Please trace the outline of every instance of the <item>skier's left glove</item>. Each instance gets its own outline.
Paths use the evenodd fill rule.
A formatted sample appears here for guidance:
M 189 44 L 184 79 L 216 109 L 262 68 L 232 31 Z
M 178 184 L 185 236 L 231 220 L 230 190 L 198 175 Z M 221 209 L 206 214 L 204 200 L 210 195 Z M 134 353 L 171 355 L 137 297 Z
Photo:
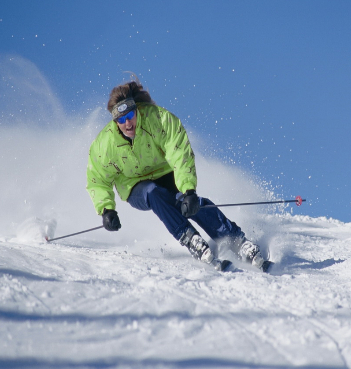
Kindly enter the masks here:
M 181 206 L 181 211 L 183 216 L 188 218 L 189 217 L 194 216 L 200 209 L 200 202 L 195 190 L 187 190 L 183 196 L 184 196 Z

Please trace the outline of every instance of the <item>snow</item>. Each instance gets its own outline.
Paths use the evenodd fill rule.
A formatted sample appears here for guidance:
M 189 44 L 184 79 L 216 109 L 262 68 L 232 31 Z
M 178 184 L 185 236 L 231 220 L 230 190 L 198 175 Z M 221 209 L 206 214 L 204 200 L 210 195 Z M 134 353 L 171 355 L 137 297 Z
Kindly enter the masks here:
M 261 215 L 261 223 L 276 231 L 269 230 L 271 259 L 278 263 L 270 275 L 239 266 L 233 273 L 221 273 L 190 258 L 187 252 L 169 237 L 165 240 L 167 244 L 147 240 L 126 246 L 119 243 L 117 233 L 112 244 L 97 241 L 104 230 L 98 230 L 91 241 L 88 236 L 50 244 L 32 241 L 22 242 L 16 238 L 0 240 L 1 254 L 0 273 L 1 367 L 125 368 L 285 368 L 297 366 L 308 368 L 351 368 L 350 259 L 350 237 L 351 225 L 329 219 L 284 215 Z
M 277 263 L 270 274 L 264 274 L 240 264 L 233 258 L 236 268 L 234 272 L 222 273 L 193 259 L 167 232 L 153 214 L 132 209 L 119 202 L 122 230 L 114 234 L 103 229 L 50 243 L 44 241 L 45 234 L 59 236 L 100 224 L 101 220 L 94 213 L 86 194 L 77 196 L 85 187 L 78 189 L 72 164 L 68 174 L 72 179 L 72 192 L 62 188 L 60 177 L 50 183 L 37 184 L 46 200 L 48 191 L 55 193 L 61 201 L 53 200 L 57 219 L 67 218 L 67 209 L 71 212 L 69 220 L 77 225 L 57 221 L 53 218 L 43 216 L 50 204 L 45 203 L 39 217 L 26 217 L 23 222 L 1 230 L 0 239 L 1 256 L 0 263 L 0 368 L 288 368 L 297 366 L 305 368 L 351 368 L 351 247 L 351 224 L 325 218 L 314 218 L 291 214 L 295 204 L 285 208 L 252 207 L 228 208 L 223 211 L 239 224 L 250 237 L 262 246 L 263 253 Z M 247 201 L 267 199 L 273 194 L 263 189 L 247 174 L 198 155 L 199 172 L 215 176 L 220 171 L 223 181 L 214 188 L 200 177 L 201 191 L 208 193 L 213 200 L 223 202 L 231 198 Z M 31 200 L 28 192 L 25 196 L 33 211 L 39 212 L 36 193 Z M 19 194 L 8 195 L 7 202 L 12 201 L 17 212 Z M 22 170 L 30 179 L 30 173 L 22 163 Z M 12 219 L 20 218 L 19 213 L 10 213 Z M 55 145 L 51 145 L 54 157 L 57 153 Z M 242 193 L 237 193 L 237 188 L 246 188 Z M 71 163 L 72 157 L 65 159 Z
M 90 143 L 106 121 L 98 109 L 84 116 L 84 124 L 74 117 L 66 117 L 55 102 L 50 105 L 60 110 L 49 118 L 45 105 L 50 92 L 46 84 L 41 87 L 33 84 L 31 90 L 39 89 L 35 103 L 43 113 L 39 120 L 51 123 L 45 129 L 36 123 L 37 113 L 27 109 L 26 124 L 1 125 L 0 192 L 0 368 L 209 368 L 344 368 L 351 368 L 351 224 L 332 219 L 301 216 L 296 205 L 254 206 L 223 208 L 223 212 L 246 232 L 247 236 L 261 246 L 263 253 L 277 263 L 270 274 L 265 274 L 234 261 L 236 269 L 231 273 L 222 273 L 191 258 L 189 253 L 174 240 L 152 213 L 137 211 L 119 201 L 117 206 L 123 228 L 118 232 L 108 232 L 103 229 L 48 243 L 44 239 L 46 235 L 58 237 L 101 225 L 101 219 L 95 213 L 85 187 L 85 171 Z M 260 180 L 236 167 L 202 155 L 196 151 L 199 192 L 216 203 L 237 203 L 280 199 L 279 194 L 263 185 Z M 191 140 L 197 146 L 195 133 Z M 15 123 L 21 119 L 13 114 Z

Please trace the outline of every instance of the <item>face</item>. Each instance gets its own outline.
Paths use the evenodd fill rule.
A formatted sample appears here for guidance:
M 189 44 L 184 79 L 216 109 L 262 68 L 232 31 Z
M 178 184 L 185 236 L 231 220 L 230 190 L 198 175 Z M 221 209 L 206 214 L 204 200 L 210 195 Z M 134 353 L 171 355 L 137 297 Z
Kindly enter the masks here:
M 124 135 L 132 139 L 136 138 L 135 137 L 135 133 L 137 120 L 137 111 L 135 111 L 134 117 L 130 119 L 126 119 L 126 122 L 122 124 L 117 122 L 117 124 L 120 129 Z

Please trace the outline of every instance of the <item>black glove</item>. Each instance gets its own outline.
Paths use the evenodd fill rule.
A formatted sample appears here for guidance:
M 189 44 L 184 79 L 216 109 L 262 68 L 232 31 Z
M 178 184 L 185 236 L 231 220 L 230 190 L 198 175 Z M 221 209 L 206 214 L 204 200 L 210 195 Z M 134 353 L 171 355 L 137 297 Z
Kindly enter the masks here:
M 195 190 L 187 190 L 184 195 L 184 197 L 181 206 L 181 211 L 183 216 L 188 218 L 189 217 L 194 216 L 200 209 L 200 202 Z
M 111 231 L 118 231 L 121 227 L 120 221 L 117 212 L 114 210 L 112 210 L 104 209 L 104 211 L 102 215 L 103 221 L 103 225 L 106 230 Z

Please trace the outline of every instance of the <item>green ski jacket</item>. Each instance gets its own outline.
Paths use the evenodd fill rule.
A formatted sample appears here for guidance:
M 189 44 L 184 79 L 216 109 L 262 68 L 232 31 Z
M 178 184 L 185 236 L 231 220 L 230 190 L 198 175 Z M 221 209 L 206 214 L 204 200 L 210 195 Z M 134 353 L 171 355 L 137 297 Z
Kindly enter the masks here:
M 101 215 L 104 209 L 116 209 L 114 186 L 122 200 L 126 201 L 133 187 L 140 181 L 157 179 L 173 171 L 177 188 L 181 192 L 191 189 L 196 189 L 197 181 L 195 165 L 195 157 L 186 132 L 180 120 L 174 115 L 165 109 L 156 105 L 144 103 L 137 103 L 137 114 L 136 135 L 131 144 L 120 131 L 117 125 L 113 120 L 108 123 L 98 135 L 90 147 L 89 158 L 87 170 L 87 188 L 97 213 Z

